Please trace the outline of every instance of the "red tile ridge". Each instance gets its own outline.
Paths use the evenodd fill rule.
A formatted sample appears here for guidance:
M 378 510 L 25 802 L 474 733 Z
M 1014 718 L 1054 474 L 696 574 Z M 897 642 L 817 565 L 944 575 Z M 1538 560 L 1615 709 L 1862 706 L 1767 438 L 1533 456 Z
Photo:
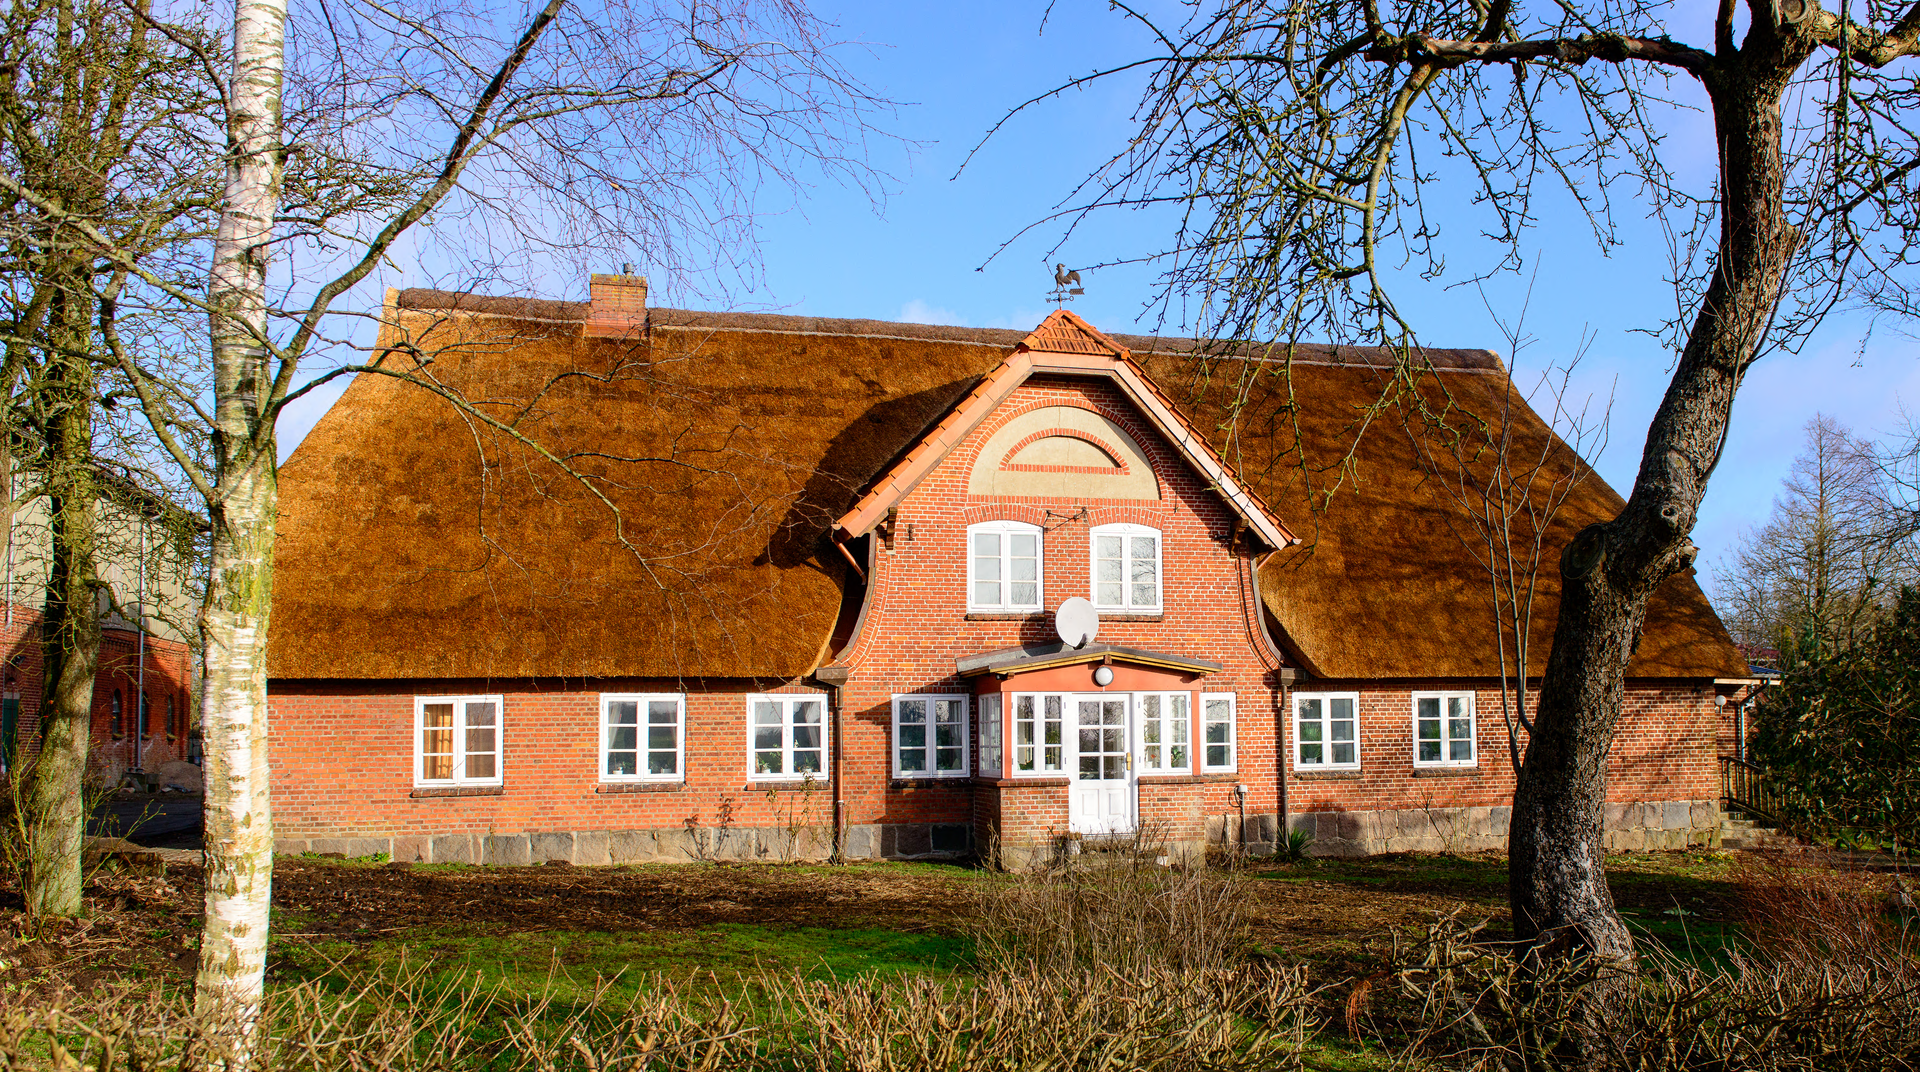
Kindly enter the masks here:
M 1066 309 L 1057 309 L 1043 320 L 1016 348 L 1016 352 L 1023 351 L 1056 354 L 1094 355 L 1122 359 L 1130 357 L 1128 349 L 1089 324 L 1082 318 Z

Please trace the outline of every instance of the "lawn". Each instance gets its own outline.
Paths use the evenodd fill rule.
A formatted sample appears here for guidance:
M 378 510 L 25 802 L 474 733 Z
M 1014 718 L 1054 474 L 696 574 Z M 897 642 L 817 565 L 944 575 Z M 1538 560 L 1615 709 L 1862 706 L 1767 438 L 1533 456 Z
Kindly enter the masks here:
M 852 1033 L 831 1046 L 866 1046 L 874 1036 L 906 1049 L 949 1036 L 924 1031 L 910 995 L 930 993 L 942 1012 L 987 1017 L 953 1038 L 1075 1040 L 1161 1045 L 1191 1019 L 1115 1027 L 1114 1016 L 1158 1016 L 1212 984 L 1189 981 L 1232 977 L 1236 1002 L 1278 977 L 1292 980 L 1287 1014 L 1230 1012 L 1223 1059 L 1239 1068 L 1261 1025 L 1304 1024 L 1283 1049 L 1287 1068 L 1361 1071 L 1397 1067 L 1405 1052 L 1444 1053 L 1461 1044 L 1450 997 L 1435 1020 L 1415 1008 L 1457 982 L 1481 1011 L 1506 1015 L 1489 989 L 1500 976 L 1497 939 L 1508 935 L 1503 855 L 1470 854 L 1248 864 L 1240 878 L 1078 869 L 1070 881 L 1027 879 L 953 864 L 869 863 L 847 866 L 686 864 L 595 868 L 423 866 L 296 856 L 278 861 L 268 984 L 281 996 L 330 1017 L 346 987 L 376 980 L 403 1033 L 419 1023 L 407 1009 L 434 1008 L 440 1018 L 470 1015 L 473 1038 L 496 1047 L 509 1023 L 538 1022 L 548 1044 L 609 1011 L 666 1000 L 700 1017 L 735 1017 L 724 1039 L 785 1038 L 804 994 L 837 994 L 829 1020 Z M 1886 911 L 1889 875 L 1829 868 L 1813 858 L 1698 852 L 1610 857 L 1607 874 L 1619 909 L 1657 965 L 1693 964 L 1705 973 L 1661 967 L 1635 1007 L 1635 1038 L 1669 1038 L 1673 1015 L 1708 1017 L 1686 1030 L 1717 1055 L 1739 1049 L 1748 1020 L 1808 1036 L 1809 1054 L 1864 1038 L 1920 1051 L 1905 985 L 1912 954 L 1898 943 L 1849 952 L 1854 966 L 1868 964 L 1852 1020 L 1832 1020 L 1830 1003 L 1786 1009 L 1751 982 L 1799 987 L 1807 970 L 1825 979 L 1827 946 L 1763 979 L 1728 953 L 1750 943 L 1742 922 L 1758 919 L 1776 950 L 1832 906 L 1830 923 Z M 20 915 L 17 893 L 0 891 L 0 1009 L 45 1004 L 59 992 L 187 994 L 194 974 L 201 889 L 197 868 L 181 867 L 166 875 L 101 872 L 90 879 L 85 917 L 35 929 Z M 1155 950 L 1123 972 L 1150 970 L 1203 947 L 1223 950 L 1232 976 L 1187 975 L 1149 1002 L 1129 1002 L 1137 976 L 1015 962 L 1012 970 L 983 971 L 993 944 L 1039 920 L 1019 949 L 1041 955 L 1082 902 L 1107 921 L 1077 934 L 1138 936 L 1141 945 L 1111 937 L 1115 965 L 1132 949 Z M 1081 1032 L 1034 1032 L 1016 978 L 1047 980 L 1033 993 L 1082 1021 Z M 1175 888 L 1230 900 L 1174 922 Z M 1141 888 L 1159 889 L 1144 913 L 1132 909 Z M 1434 922 L 1444 916 L 1474 928 L 1476 939 Z M 829 1046 L 811 1025 L 796 1047 Z M 1245 942 L 1211 943 L 1207 936 L 1233 934 L 1236 918 Z
M 948 973 L 968 971 L 973 953 L 965 922 L 1003 876 L 958 865 L 871 862 L 843 867 L 706 864 L 520 868 L 410 865 L 293 857 L 278 862 L 269 978 L 281 982 L 312 977 L 335 965 L 356 969 L 424 963 L 530 986 L 550 979 L 584 986 L 598 976 L 790 973 L 817 975 Z M 1458 913 L 1498 936 L 1508 931 L 1503 855 L 1397 856 L 1251 867 L 1244 909 L 1255 949 L 1340 972 L 1393 930 L 1417 930 L 1440 914 Z M 0 895 L 0 988 L 15 994 L 126 978 L 184 987 L 191 981 L 201 892 L 197 870 L 180 867 L 163 876 L 102 872 L 91 878 L 86 918 L 32 933 L 11 890 Z M 1673 853 L 1613 857 L 1609 880 L 1623 915 L 1640 936 L 1690 958 L 1714 958 L 1737 934 L 1736 855 L 1724 853 Z

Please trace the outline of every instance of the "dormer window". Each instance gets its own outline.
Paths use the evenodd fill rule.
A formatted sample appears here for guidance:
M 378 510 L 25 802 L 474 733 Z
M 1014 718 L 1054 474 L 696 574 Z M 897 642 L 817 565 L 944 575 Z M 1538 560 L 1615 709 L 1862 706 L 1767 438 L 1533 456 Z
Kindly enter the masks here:
M 1158 613 L 1162 611 L 1161 533 L 1158 529 L 1136 524 L 1108 524 L 1091 529 L 1091 599 L 1097 609 L 1123 613 Z
M 996 521 L 971 525 L 968 530 L 968 610 L 987 612 L 1039 611 L 1042 607 L 1041 530 L 1035 525 L 1011 521 Z

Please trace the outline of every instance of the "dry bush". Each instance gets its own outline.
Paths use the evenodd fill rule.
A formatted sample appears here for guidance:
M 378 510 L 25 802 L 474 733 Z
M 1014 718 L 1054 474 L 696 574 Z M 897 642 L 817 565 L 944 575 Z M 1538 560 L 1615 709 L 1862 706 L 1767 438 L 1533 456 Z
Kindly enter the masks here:
M 1302 974 L 1280 970 L 1041 973 L 992 974 L 976 982 L 879 976 L 820 981 L 797 975 L 724 981 L 711 975 L 679 983 L 651 975 L 631 999 L 618 999 L 604 982 L 584 999 L 559 1000 L 553 991 L 525 996 L 418 968 L 368 982 L 330 976 L 273 992 L 268 1010 L 269 1036 L 250 1067 L 277 1072 L 588 1072 L 694 1070 L 882 1072 L 886 1070 L 1133 1069 L 1167 1072 L 1294 1069 L 1311 1026 Z M 186 1072 L 214 1065 L 207 1041 L 218 1037 L 192 1014 L 187 998 L 144 995 L 125 989 L 63 998 L 44 1007 L 0 1009 L 0 1069 Z
M 1234 870 L 1160 865 L 1156 839 L 1145 833 L 1134 841 L 1062 858 L 1046 868 L 981 880 L 975 910 L 968 922 L 982 966 L 997 971 L 1033 970 L 1072 973 L 1090 969 L 1113 969 L 1125 974 L 1167 968 L 1183 971 L 1212 971 L 1239 967 L 1245 960 L 1248 925 L 1243 912 L 1245 876 Z
M 1502 946 L 1479 941 L 1477 929 L 1445 917 L 1411 940 L 1398 937 L 1350 1009 L 1350 1020 L 1396 1055 L 1400 1067 L 1535 1070 L 1580 1066 L 1651 1072 L 1850 1072 L 1920 1069 L 1920 997 L 1913 946 L 1897 933 L 1879 947 L 1860 942 L 1841 950 L 1821 951 L 1810 945 L 1730 954 L 1724 966 L 1704 966 L 1676 958 L 1653 945 L 1644 952 L 1639 974 L 1625 978 L 1589 966 L 1564 965 L 1536 975 Z M 1580 1006 L 1598 992 L 1608 1004 L 1604 1034 L 1577 1034 Z M 1586 1053 L 1578 1063 L 1564 1055 Z
M 1806 851 L 1787 854 L 1740 853 L 1734 872 L 1739 919 L 1743 932 L 1764 952 L 1794 955 L 1873 956 L 1897 942 L 1909 922 L 1891 908 L 1881 882 L 1872 873 L 1840 866 L 1838 860 L 1821 851 Z

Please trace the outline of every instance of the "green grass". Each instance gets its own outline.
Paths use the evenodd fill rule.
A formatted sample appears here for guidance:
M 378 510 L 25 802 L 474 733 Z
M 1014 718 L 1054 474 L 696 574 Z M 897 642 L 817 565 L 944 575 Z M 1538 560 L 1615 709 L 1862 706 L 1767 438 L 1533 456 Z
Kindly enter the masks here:
M 557 995 L 582 998 L 598 979 L 618 979 L 615 992 L 630 994 L 642 979 L 653 974 L 682 978 L 714 973 L 723 980 L 798 973 L 816 978 L 925 973 L 948 974 L 965 969 L 971 960 L 972 942 L 961 937 L 872 929 L 786 928 L 723 924 L 687 931 L 647 933 L 559 932 L 480 934 L 448 928 L 422 929 L 371 945 L 333 941 L 275 942 L 276 977 L 289 982 L 320 976 L 337 963 L 359 971 L 396 971 L 428 964 L 435 975 L 456 975 L 522 992 L 540 991 L 552 979 Z

